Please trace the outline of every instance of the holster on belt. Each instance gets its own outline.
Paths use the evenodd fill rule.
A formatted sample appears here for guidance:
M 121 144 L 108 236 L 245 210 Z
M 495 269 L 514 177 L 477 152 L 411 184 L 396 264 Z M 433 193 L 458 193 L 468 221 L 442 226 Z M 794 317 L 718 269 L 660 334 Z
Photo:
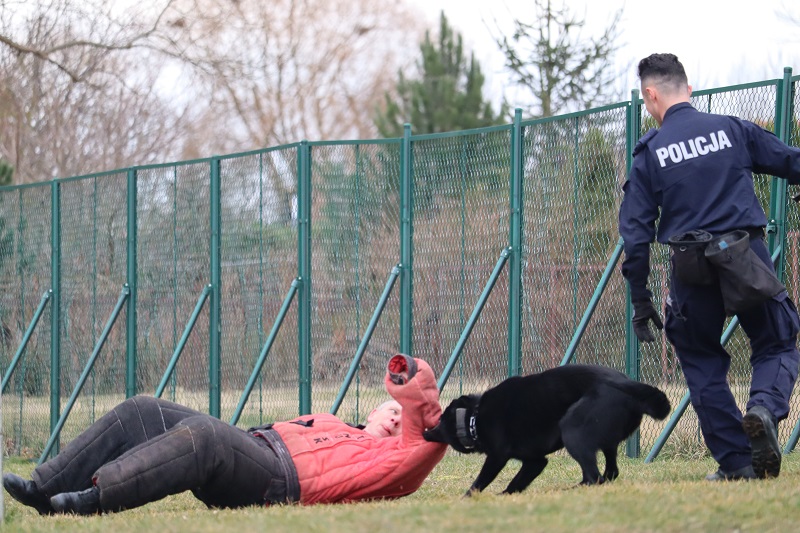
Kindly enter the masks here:
M 716 269 L 726 314 L 732 316 L 779 294 L 786 289 L 773 270 L 751 249 L 749 233 L 745 230 L 737 230 L 712 239 L 705 247 L 704 255 Z

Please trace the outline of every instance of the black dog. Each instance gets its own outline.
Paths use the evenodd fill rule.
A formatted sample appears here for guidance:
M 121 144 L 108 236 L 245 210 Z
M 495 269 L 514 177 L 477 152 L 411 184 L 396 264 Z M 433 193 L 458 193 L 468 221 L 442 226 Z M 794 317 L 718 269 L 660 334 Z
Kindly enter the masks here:
M 581 484 L 594 484 L 615 479 L 618 475 L 617 448 L 640 424 L 643 414 L 662 420 L 670 411 L 670 404 L 665 394 L 658 388 L 631 380 L 621 373 L 607 367 L 592 365 L 567 365 L 524 377 L 510 377 L 481 395 L 466 395 L 456 399 L 445 409 L 437 426 L 423 433 L 427 441 L 447 443 L 460 453 L 486 453 L 485 463 L 468 492 L 485 490 L 512 457 L 523 462 L 521 468 L 503 492 L 510 493 L 523 491 L 543 470 L 548 462 L 545 456 L 564 447 L 581 466 L 583 477 Z M 597 451 L 602 451 L 606 461 L 605 473 L 601 476 L 597 464 Z

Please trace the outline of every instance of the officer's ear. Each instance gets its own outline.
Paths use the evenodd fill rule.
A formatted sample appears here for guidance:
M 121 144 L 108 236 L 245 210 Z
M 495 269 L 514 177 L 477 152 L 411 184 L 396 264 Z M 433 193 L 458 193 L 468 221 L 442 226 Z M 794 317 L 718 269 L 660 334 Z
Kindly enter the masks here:
M 692 86 L 690 85 L 689 84 L 687 88 L 688 90 L 688 96 L 691 97 L 692 91 Z

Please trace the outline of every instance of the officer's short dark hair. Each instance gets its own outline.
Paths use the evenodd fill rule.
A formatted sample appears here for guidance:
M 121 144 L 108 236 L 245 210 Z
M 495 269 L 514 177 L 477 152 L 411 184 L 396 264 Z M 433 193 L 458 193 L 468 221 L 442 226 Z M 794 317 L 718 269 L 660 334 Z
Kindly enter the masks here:
M 654 84 L 667 86 L 673 89 L 680 89 L 685 88 L 688 84 L 687 76 L 683 66 L 674 54 L 666 53 L 655 53 L 641 60 L 638 65 L 638 76 L 643 83 L 647 80 Z

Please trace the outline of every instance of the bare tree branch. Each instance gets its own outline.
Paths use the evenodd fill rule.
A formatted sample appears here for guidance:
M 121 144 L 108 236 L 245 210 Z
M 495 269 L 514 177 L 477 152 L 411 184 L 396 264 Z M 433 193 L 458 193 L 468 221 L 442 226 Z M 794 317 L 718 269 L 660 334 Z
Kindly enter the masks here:
M 18 183 L 158 161 L 183 159 L 288 143 L 303 139 L 332 139 L 373 137 L 377 134 L 370 118 L 386 91 L 393 88 L 397 72 L 413 64 L 424 27 L 420 14 L 402 0 L 380 3 L 369 0 L 269 0 L 161 0 L 155 10 L 149 2 L 133 3 L 123 10 L 104 0 L 27 0 L 21 4 L 0 0 L 0 137 L 0 154 L 15 166 Z M 276 192 L 287 185 L 276 182 Z M 291 202 L 289 190 L 282 196 Z
M 166 0 L 164 6 L 145 30 L 125 38 L 118 42 L 111 40 L 107 41 L 82 38 L 70 38 L 45 46 L 30 44 L 23 44 L 0 31 L 0 43 L 10 48 L 18 54 L 28 54 L 36 57 L 51 64 L 70 77 L 71 81 L 78 83 L 86 80 L 90 73 L 89 69 L 81 71 L 55 58 L 56 54 L 78 48 L 94 49 L 107 52 L 129 50 L 139 46 L 155 48 L 147 42 L 159 30 L 163 20 L 175 0 Z M 106 25 L 130 26 L 130 21 L 117 21 L 109 14 L 106 21 Z M 0 8 L 4 7 L 0 3 Z
M 36 3 L 24 17 L 8 17 L 9 2 L 0 3 L 0 74 L 4 81 L 0 103 L 0 156 L 6 157 L 15 167 L 15 181 L 20 183 L 93 172 L 161 160 L 172 152 L 175 157 L 184 141 L 180 126 L 187 118 L 180 108 L 168 104 L 155 89 L 155 82 L 161 69 L 160 60 L 152 54 L 147 65 L 142 60 L 150 39 L 159 33 L 158 27 L 173 0 L 169 0 L 160 11 L 151 13 L 154 18 L 127 18 L 141 16 L 134 13 L 113 13 L 107 9 L 96 9 L 76 0 L 55 0 Z

